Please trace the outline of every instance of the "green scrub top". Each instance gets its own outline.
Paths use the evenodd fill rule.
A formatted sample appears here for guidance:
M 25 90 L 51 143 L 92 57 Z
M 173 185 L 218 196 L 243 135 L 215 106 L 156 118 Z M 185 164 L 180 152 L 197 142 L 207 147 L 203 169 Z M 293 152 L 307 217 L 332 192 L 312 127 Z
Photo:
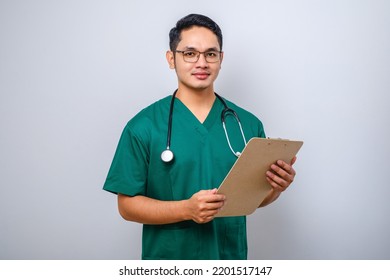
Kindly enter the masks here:
M 205 121 L 201 123 L 179 99 L 175 99 L 172 125 L 171 148 L 175 156 L 174 162 L 169 164 L 163 162 L 160 157 L 162 151 L 166 149 L 168 119 L 171 96 L 167 96 L 139 112 L 134 118 L 129 121 L 123 131 L 103 189 L 115 193 L 119 193 L 131 196 L 141 195 L 164 201 L 173 201 L 188 199 L 199 190 L 217 188 L 220 184 L 236 160 L 228 145 L 221 121 L 221 114 L 224 106 L 217 97 Z M 207 224 L 198 224 L 192 221 L 187 221 L 163 225 L 143 225 L 142 259 L 247 259 L 246 216 L 216 218 Z M 236 111 L 240 119 L 246 139 L 265 136 L 262 123 L 252 114 L 226 100 L 229 107 Z M 232 115 L 226 115 L 225 120 L 227 129 L 232 146 L 235 151 L 242 151 L 244 144 L 237 122 Z

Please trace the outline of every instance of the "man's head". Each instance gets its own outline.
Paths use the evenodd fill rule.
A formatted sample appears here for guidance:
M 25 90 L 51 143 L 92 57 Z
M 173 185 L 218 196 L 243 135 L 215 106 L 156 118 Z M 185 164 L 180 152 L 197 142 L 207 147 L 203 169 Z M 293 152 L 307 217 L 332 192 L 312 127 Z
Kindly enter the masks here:
M 166 56 L 170 68 L 175 70 L 178 78 L 179 88 L 179 95 L 181 89 L 200 91 L 208 90 L 213 93 L 213 83 L 218 76 L 223 58 L 222 45 L 222 36 L 221 31 L 217 24 L 209 18 L 201 15 L 191 14 L 178 21 L 176 26 L 170 32 L 170 46 L 171 50 L 167 51 Z
M 170 30 L 169 37 L 170 41 L 169 43 L 171 51 L 175 51 L 178 45 L 181 40 L 181 34 L 183 30 L 189 29 L 195 26 L 201 27 L 205 27 L 211 31 L 217 36 L 220 49 L 222 52 L 222 42 L 223 44 L 222 36 L 222 32 L 219 26 L 211 19 L 206 16 L 197 14 L 190 14 L 183 18 L 178 21 L 175 27 Z

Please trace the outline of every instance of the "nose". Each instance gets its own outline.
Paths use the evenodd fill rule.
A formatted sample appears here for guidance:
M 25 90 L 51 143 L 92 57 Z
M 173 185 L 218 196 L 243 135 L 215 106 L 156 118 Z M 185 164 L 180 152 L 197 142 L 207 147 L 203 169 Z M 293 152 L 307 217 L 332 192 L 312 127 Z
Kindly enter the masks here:
M 205 68 L 203 67 L 208 67 L 208 62 L 206 60 L 205 53 L 200 53 L 199 56 L 197 63 L 197 66 L 200 67 Z

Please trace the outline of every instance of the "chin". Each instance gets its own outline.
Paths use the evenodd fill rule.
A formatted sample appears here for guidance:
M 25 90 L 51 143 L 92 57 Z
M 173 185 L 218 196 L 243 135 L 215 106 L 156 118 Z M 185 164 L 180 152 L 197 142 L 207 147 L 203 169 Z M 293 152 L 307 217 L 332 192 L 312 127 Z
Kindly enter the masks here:
M 205 90 L 211 88 L 213 88 L 213 83 L 209 83 L 211 82 L 209 81 L 205 82 L 201 82 L 195 83 L 192 85 L 192 88 L 200 90 Z
M 196 91 L 200 91 L 199 92 L 208 90 L 214 88 L 211 86 L 206 86 L 202 87 L 204 86 L 198 86 L 200 87 L 196 87 L 192 88 Z
M 213 84 L 211 80 L 205 80 L 203 81 L 194 81 L 188 82 L 186 83 L 182 81 L 181 84 L 185 87 L 192 90 L 197 91 L 203 91 L 211 88 L 212 90 L 213 88 Z

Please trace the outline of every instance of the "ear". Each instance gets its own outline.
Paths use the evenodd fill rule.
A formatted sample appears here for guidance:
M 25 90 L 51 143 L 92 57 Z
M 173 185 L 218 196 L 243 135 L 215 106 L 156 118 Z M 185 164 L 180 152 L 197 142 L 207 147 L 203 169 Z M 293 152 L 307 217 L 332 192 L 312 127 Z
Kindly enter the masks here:
M 166 58 L 169 65 L 170 69 L 175 69 L 175 61 L 174 54 L 173 52 L 169 50 L 169 51 L 166 52 Z
M 224 52 L 221 52 L 220 57 L 220 67 L 221 69 L 221 65 L 224 57 Z

